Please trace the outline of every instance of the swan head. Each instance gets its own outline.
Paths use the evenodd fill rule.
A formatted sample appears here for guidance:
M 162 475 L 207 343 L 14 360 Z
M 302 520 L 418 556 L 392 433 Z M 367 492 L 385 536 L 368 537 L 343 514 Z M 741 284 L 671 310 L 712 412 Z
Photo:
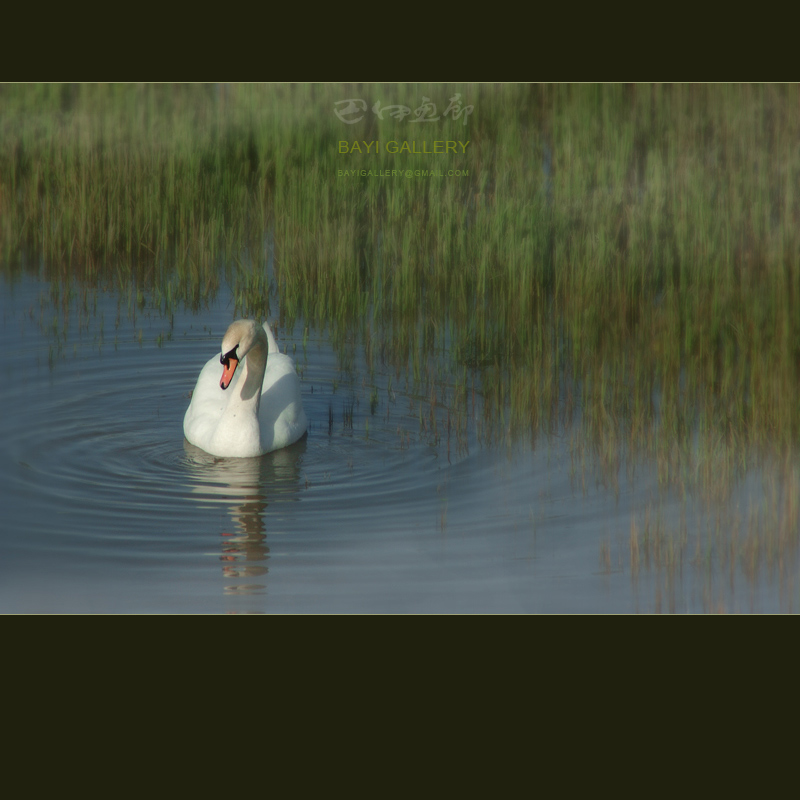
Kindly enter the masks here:
M 263 329 L 255 321 L 242 319 L 232 323 L 227 330 L 222 341 L 220 362 L 223 366 L 223 372 L 220 382 L 220 386 L 223 390 L 227 389 L 240 362 L 259 340 L 259 330 L 263 333 Z

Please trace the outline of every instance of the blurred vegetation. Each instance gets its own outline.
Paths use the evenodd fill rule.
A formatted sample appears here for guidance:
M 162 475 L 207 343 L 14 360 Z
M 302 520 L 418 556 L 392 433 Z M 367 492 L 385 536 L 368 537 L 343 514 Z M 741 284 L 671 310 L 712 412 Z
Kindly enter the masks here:
M 640 85 L 6 85 L 0 86 L 0 267 L 8 280 L 27 269 L 57 284 L 76 283 L 145 294 L 166 310 L 176 302 L 199 308 L 227 280 L 241 314 L 274 315 L 329 330 L 334 342 L 357 336 L 371 364 L 407 373 L 451 398 L 451 425 L 466 425 L 466 399 L 477 383 L 487 437 L 533 435 L 580 418 L 581 434 L 613 471 L 634 451 L 654 454 L 665 480 L 679 482 L 707 467 L 710 481 L 743 469 L 754 451 L 795 446 L 800 432 L 800 120 L 798 86 Z M 418 106 L 428 97 L 440 114 L 457 94 L 474 109 L 469 117 L 423 123 L 372 114 L 372 104 Z M 389 141 L 469 140 L 465 154 L 388 154 L 384 144 Z M 462 169 L 462 177 L 343 177 L 340 170 Z M 347 126 L 334 113 L 344 99 L 364 99 L 363 120 Z M 340 154 L 341 141 L 380 141 L 377 152 Z

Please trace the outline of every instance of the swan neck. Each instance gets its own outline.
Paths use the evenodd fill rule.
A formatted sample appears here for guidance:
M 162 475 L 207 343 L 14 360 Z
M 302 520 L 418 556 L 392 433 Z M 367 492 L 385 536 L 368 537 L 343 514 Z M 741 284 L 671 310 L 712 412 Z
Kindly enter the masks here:
M 267 360 L 267 351 L 266 342 L 260 337 L 245 356 L 243 365 L 244 371 L 240 385 L 238 396 L 243 404 L 253 404 L 256 414 L 260 403 L 261 393 Z

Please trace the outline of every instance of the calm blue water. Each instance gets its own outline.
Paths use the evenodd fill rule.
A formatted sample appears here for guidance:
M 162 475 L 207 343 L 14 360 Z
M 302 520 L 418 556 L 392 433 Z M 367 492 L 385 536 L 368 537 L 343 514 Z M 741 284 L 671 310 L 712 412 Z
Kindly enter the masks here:
M 125 300 L 93 289 L 61 305 L 46 283 L 25 276 L 13 285 L 0 279 L 0 342 L 8 366 L 0 395 L 0 474 L 5 502 L 0 527 L 0 612 L 154 612 L 158 613 L 313 612 L 532 612 L 779 611 L 797 608 L 796 562 L 776 577 L 765 570 L 750 581 L 740 567 L 703 555 L 701 512 L 662 493 L 646 464 L 631 483 L 621 474 L 617 491 L 576 469 L 570 455 L 570 431 L 496 449 L 480 446 L 472 424 L 466 449 L 449 448 L 420 427 L 421 398 L 392 365 L 371 375 L 358 357 L 343 370 L 324 331 L 311 331 L 304 349 L 302 330 L 277 330 L 279 342 L 296 359 L 303 383 L 303 401 L 310 424 L 307 437 L 288 449 L 257 459 L 214 459 L 183 440 L 182 421 L 199 370 L 219 349 L 222 335 L 233 317 L 233 305 L 224 290 L 202 313 L 180 312 L 170 319 L 146 305 L 132 313 Z M 656 499 L 668 528 L 688 516 L 689 539 L 672 559 L 651 549 L 650 567 L 631 562 L 631 519 L 641 521 L 644 504 Z

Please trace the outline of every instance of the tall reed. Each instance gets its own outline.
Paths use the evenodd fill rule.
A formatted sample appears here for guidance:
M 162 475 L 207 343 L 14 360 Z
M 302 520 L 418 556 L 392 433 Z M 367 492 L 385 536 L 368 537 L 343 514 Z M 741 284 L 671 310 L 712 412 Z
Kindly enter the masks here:
M 6 276 L 40 263 L 51 280 L 128 286 L 196 306 L 227 279 L 242 313 L 275 312 L 338 332 L 356 329 L 374 352 L 425 380 L 430 357 L 447 365 L 455 392 L 462 390 L 464 369 L 481 382 L 488 435 L 543 430 L 578 411 L 587 440 L 608 457 L 644 448 L 656 453 L 667 481 L 686 472 L 700 437 L 709 451 L 723 440 L 733 464 L 741 464 L 762 447 L 795 447 L 800 433 L 800 121 L 796 86 L 356 85 L 0 85 L 0 252 Z M 441 119 L 428 124 L 375 116 L 373 105 L 420 107 L 424 97 L 435 103 Z M 386 142 L 469 141 L 463 155 L 387 152 Z M 363 120 L 348 126 L 334 114 L 345 98 L 365 101 Z M 362 177 L 361 171 L 405 174 L 406 169 L 468 171 L 464 176 Z M 456 95 L 474 108 L 466 123 L 441 114 Z M 340 153 L 339 142 L 380 142 L 371 152 Z

